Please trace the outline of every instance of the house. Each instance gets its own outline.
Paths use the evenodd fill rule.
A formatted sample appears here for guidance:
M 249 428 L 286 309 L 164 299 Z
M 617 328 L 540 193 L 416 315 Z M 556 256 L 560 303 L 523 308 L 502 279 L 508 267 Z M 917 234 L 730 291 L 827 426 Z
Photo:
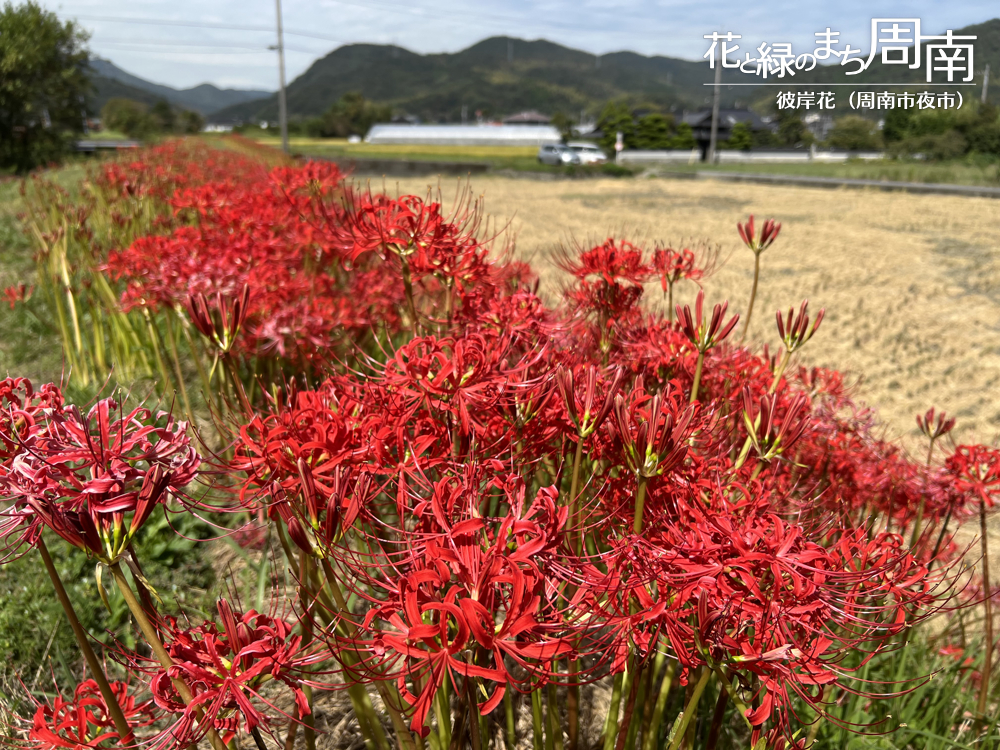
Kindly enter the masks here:
M 826 141 L 834 125 L 833 117 L 828 114 L 824 114 L 813 112 L 807 114 L 803 117 L 803 121 L 806 127 L 813 135 L 817 141 Z
M 755 113 L 748 110 L 720 109 L 718 122 L 717 141 L 722 142 L 730 137 L 734 125 L 741 122 L 749 124 L 751 130 L 767 130 L 776 131 L 776 125 L 763 119 Z M 707 153 L 711 138 L 712 110 L 708 109 L 683 116 L 682 122 L 691 126 L 693 136 L 702 152 L 703 156 Z
M 561 136 L 558 130 L 550 125 L 522 124 L 518 125 L 496 124 L 445 124 L 441 125 L 380 123 L 372 126 L 365 139 L 368 144 L 418 144 L 441 145 L 492 146 L 508 145 L 515 146 L 536 146 L 560 142 Z

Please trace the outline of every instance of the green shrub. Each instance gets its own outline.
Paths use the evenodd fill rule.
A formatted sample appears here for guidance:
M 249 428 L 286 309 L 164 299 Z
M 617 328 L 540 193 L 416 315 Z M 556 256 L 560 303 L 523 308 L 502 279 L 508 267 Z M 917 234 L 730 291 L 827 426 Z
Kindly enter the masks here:
M 874 150 L 882 148 L 883 140 L 875 122 L 856 115 L 847 115 L 836 120 L 829 137 L 829 142 L 833 147 L 852 151 Z

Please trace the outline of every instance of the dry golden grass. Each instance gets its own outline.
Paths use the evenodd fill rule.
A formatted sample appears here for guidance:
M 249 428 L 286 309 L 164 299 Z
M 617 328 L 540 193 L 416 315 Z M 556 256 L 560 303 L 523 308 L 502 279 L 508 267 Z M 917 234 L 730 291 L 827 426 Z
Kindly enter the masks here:
M 824 190 L 656 179 L 565 181 L 541 181 L 476 176 L 471 189 L 484 196 L 487 212 L 500 220 L 511 219 L 519 255 L 533 263 L 548 294 L 558 294 L 559 276 L 548 255 L 561 242 L 597 240 L 612 234 L 646 242 L 702 238 L 721 244 L 728 261 L 705 285 L 709 302 L 728 299 L 733 310 L 745 313 L 752 279 L 753 255 L 740 244 L 734 224 L 753 212 L 758 218 L 773 217 L 783 225 L 779 240 L 763 254 L 760 288 L 748 340 L 777 343 L 774 312 L 809 299 L 811 308 L 825 307 L 828 313 L 819 334 L 803 350 L 804 363 L 836 367 L 859 379 L 858 397 L 878 409 L 889 435 L 913 447 L 919 446 L 914 416 L 933 405 L 959 417 L 955 439 L 992 441 L 1000 430 L 1000 202 L 986 199 L 850 190 Z M 427 178 L 388 183 L 389 192 L 426 192 Z M 692 284 L 680 289 L 680 301 L 692 301 L 696 287 Z M 659 288 L 649 287 L 647 301 L 660 304 Z M 455 183 L 441 184 L 447 202 Z

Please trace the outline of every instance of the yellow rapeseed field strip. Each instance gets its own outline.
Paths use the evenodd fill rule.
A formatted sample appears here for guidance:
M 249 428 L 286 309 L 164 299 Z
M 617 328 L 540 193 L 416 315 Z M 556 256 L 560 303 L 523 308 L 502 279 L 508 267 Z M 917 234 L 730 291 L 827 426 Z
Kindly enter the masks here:
M 888 434 L 915 448 L 922 444 L 913 417 L 933 405 L 959 417 L 955 440 L 993 442 L 1000 430 L 1000 200 L 918 195 L 849 189 L 823 190 L 664 179 L 549 181 L 484 176 L 473 178 L 471 189 L 484 196 L 487 213 L 510 224 L 517 237 L 518 255 L 532 262 L 541 275 L 546 295 L 559 294 L 560 272 L 551 264 L 550 253 L 562 242 L 587 242 L 613 235 L 652 245 L 656 241 L 680 243 L 688 237 L 720 244 L 727 262 L 705 285 L 709 302 L 729 299 L 732 309 L 745 313 L 752 277 L 752 253 L 739 243 L 735 223 L 753 212 L 759 219 L 773 217 L 783 225 L 779 240 L 762 255 L 761 283 L 749 339 L 778 344 L 773 312 L 810 299 L 810 308 L 826 307 L 827 316 L 818 335 L 802 351 L 802 363 L 844 368 L 857 381 L 860 398 L 878 409 Z M 430 179 L 385 180 L 389 191 L 426 192 Z M 692 284 L 680 289 L 680 301 L 692 301 L 697 287 Z M 456 189 L 454 180 L 441 182 L 447 204 Z M 646 300 L 661 305 L 659 287 L 649 286 Z

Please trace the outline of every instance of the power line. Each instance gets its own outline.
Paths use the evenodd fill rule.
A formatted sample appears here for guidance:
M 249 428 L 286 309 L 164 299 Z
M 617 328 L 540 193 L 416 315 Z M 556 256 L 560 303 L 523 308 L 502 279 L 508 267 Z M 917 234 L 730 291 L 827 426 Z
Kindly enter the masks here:
M 76 18 L 85 20 L 146 25 L 153 25 L 230 30 L 263 32 L 274 33 L 275 27 L 248 25 L 240 25 L 205 22 L 181 21 L 166 19 L 108 16 L 83 14 L 75 14 Z M 308 32 L 285 29 L 283 33 L 291 35 L 322 40 L 342 44 L 343 40 Z
M 222 43 L 207 42 L 201 43 L 191 43 L 168 40 L 126 39 L 98 39 L 93 42 L 100 45 L 115 44 L 144 45 L 150 45 L 184 47 L 230 48 L 235 49 L 264 51 L 268 50 L 268 46 L 254 45 L 256 46 Z
M 99 38 L 93 41 L 99 46 L 112 45 L 128 45 L 132 46 L 141 45 L 169 46 L 191 48 L 219 48 L 273 52 L 273 47 L 258 45 L 243 45 L 226 43 L 208 42 L 187 43 L 170 40 L 122 39 L 107 39 Z M 321 55 L 326 53 L 312 50 L 290 47 L 286 45 L 284 49 L 311 55 Z
M 182 49 L 174 50 L 149 50 L 151 56 L 185 54 L 242 55 L 273 54 L 273 50 L 266 47 L 249 47 L 215 51 L 215 48 L 208 46 L 204 48 L 200 45 L 175 44 L 171 46 L 187 48 L 202 48 L 202 52 L 195 49 L 188 51 Z M 103 42 L 98 46 L 126 50 L 136 50 L 141 51 L 147 49 L 148 43 L 123 42 Z M 284 51 L 298 53 L 313 56 L 318 56 L 324 54 L 309 50 L 286 46 Z

